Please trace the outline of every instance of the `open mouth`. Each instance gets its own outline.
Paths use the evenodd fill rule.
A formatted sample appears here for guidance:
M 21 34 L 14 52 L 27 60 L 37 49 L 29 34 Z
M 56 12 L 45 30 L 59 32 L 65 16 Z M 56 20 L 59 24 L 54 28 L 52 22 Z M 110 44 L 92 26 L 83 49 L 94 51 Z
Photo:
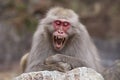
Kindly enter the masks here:
M 58 36 L 54 35 L 53 38 L 53 43 L 55 48 L 60 50 L 61 49 L 64 47 L 66 40 L 66 38 L 61 36 L 56 35 Z

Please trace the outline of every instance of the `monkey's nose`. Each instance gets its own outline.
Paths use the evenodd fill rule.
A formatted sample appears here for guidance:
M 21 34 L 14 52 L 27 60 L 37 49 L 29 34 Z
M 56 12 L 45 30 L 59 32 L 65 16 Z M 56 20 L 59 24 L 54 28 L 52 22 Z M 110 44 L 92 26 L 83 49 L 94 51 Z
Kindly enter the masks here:
M 61 34 L 65 33 L 61 30 L 58 30 L 59 35 L 60 34 Z

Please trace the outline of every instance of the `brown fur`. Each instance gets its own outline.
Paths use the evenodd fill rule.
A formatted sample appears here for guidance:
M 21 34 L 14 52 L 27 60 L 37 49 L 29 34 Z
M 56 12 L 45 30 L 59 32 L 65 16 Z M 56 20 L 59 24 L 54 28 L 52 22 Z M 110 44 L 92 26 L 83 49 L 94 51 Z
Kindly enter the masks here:
M 28 54 L 30 53 L 26 53 L 21 59 L 20 63 L 20 67 L 23 73 L 25 71 L 27 64 Z

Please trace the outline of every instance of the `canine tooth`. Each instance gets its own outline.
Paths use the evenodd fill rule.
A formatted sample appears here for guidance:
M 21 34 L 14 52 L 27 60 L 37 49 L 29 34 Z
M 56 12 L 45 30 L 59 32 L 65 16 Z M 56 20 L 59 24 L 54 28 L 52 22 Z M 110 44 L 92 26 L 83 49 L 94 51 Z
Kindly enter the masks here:
M 64 38 L 62 38 L 62 41 L 64 41 Z
M 63 41 L 65 41 L 65 38 L 63 38 Z
M 55 36 L 55 39 L 57 39 L 57 36 Z

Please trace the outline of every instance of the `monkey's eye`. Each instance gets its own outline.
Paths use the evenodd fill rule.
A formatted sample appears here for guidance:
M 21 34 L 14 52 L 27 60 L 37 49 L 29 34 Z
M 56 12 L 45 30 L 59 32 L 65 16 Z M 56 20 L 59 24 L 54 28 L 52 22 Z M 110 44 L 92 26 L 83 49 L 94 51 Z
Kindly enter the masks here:
M 70 23 L 68 22 L 63 22 L 63 26 L 66 27 L 70 25 Z
M 55 20 L 54 23 L 55 24 L 58 26 L 60 26 L 62 22 L 59 20 Z

